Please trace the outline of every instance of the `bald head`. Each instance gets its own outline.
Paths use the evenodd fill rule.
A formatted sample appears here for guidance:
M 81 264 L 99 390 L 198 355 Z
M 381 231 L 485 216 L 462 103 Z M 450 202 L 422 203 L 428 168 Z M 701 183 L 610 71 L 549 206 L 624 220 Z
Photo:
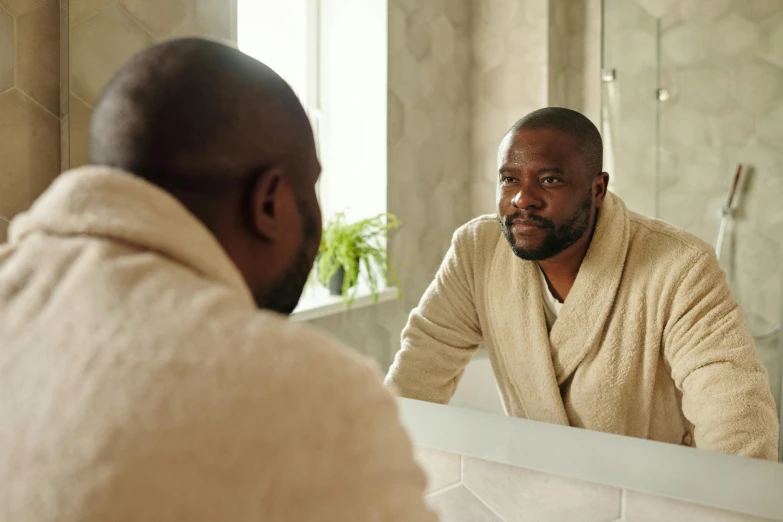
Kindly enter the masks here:
M 90 163 L 118 168 L 163 185 L 185 183 L 191 186 L 222 184 L 243 179 L 254 170 L 280 162 L 288 162 L 301 158 L 301 151 L 312 144 L 312 134 L 306 114 L 291 88 L 270 68 L 234 48 L 210 40 L 187 38 L 165 42 L 149 48 L 135 56 L 124 65 L 107 86 L 93 113 L 90 132 Z
M 569 109 L 556 107 L 549 107 L 537 110 L 525 116 L 516 122 L 508 132 L 506 136 L 515 134 L 522 130 L 549 130 L 567 134 L 576 140 L 580 154 L 587 168 L 588 173 L 594 176 L 601 174 L 603 166 L 603 149 L 601 135 L 593 123 L 586 117 L 580 113 Z
M 190 38 L 169 41 L 149 48 L 130 59 L 109 83 L 94 111 L 90 131 L 90 159 L 93 164 L 116 168 L 143 178 L 170 193 L 211 231 L 244 277 L 259 307 L 289 314 L 296 306 L 317 252 L 321 234 L 321 217 L 315 186 L 320 170 L 309 120 L 292 89 L 270 68 L 232 47 L 202 39 Z

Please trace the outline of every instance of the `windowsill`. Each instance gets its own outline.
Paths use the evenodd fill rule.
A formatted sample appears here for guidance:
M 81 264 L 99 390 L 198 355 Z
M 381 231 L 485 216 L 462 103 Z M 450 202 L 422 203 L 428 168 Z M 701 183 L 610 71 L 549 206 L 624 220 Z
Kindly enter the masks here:
M 362 308 L 394 300 L 398 297 L 398 289 L 394 287 L 388 287 L 377 294 L 377 302 L 373 300 L 371 292 L 366 288 L 360 287 L 357 291 L 353 301 L 349 304 L 345 302 L 342 296 L 332 296 L 327 289 L 319 285 L 314 285 L 306 289 L 297 307 L 290 317 L 296 321 L 308 321 L 341 313 L 358 308 Z

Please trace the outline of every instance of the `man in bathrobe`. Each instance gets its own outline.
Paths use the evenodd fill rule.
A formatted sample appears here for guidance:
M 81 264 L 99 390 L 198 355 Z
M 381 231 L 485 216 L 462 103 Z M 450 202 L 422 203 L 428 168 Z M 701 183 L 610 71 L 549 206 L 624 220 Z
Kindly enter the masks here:
M 184 39 L 157 45 L 136 56 L 115 76 L 94 111 L 90 135 L 92 166 L 62 174 L 30 210 L 12 221 L 9 243 L 0 247 L 0 520 L 24 522 L 245 522 L 435 521 L 423 500 L 425 477 L 413 460 L 411 444 L 399 422 L 393 400 L 373 365 L 333 340 L 284 316 L 295 308 L 319 245 L 321 220 L 314 186 L 320 170 L 308 120 L 294 93 L 276 73 L 237 50 L 206 40 Z
M 507 414 L 513 416 L 766 459 L 777 459 L 779 426 L 766 372 L 755 353 L 753 339 L 710 246 L 682 230 L 629 211 L 619 197 L 607 191 L 609 174 L 602 172 L 602 146 L 599 132 L 585 116 L 565 108 L 546 108 L 523 117 L 503 138 L 498 154 L 497 214 L 475 219 L 456 232 L 451 247 L 435 279 L 412 314 L 402 336 L 402 346 L 387 376 L 387 383 L 405 397 L 442 403 L 449 402 L 471 357 L 482 343 L 486 346 Z

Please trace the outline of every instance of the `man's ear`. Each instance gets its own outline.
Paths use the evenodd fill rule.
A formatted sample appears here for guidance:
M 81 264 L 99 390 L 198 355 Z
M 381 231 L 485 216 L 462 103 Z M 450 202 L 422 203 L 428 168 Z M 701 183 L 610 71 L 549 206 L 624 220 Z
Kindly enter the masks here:
M 272 241 L 279 239 L 286 229 L 281 214 L 283 205 L 284 179 L 282 170 L 278 168 L 271 168 L 260 173 L 257 177 L 249 195 L 249 210 L 250 226 L 253 232 L 263 238 Z
M 607 194 L 608 190 L 609 178 L 609 173 L 603 172 L 595 177 L 592 184 L 592 188 L 593 196 L 599 200 L 599 204 L 604 200 Z

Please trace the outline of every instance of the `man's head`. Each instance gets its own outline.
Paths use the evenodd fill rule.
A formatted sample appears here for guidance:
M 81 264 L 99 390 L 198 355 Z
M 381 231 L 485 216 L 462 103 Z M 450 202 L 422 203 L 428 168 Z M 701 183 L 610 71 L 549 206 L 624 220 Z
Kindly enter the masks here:
M 316 255 L 321 235 L 321 217 L 314 187 L 320 172 L 310 123 L 294 92 L 273 70 L 235 49 L 213 41 L 192 38 L 169 41 L 149 48 L 128 61 L 108 85 L 94 111 L 90 133 L 90 159 L 93 164 L 118 168 L 143 178 L 171 193 L 211 230 L 241 272 L 260 307 L 290 314 L 297 304 Z
M 541 261 L 554 258 L 581 241 L 587 241 L 595 223 L 597 211 L 606 195 L 609 174 L 602 173 L 602 140 L 599 132 L 589 119 L 577 112 L 562 108 L 544 108 L 529 114 L 518 121 L 503 138 L 498 153 L 497 209 L 502 229 L 515 254 L 522 259 Z

